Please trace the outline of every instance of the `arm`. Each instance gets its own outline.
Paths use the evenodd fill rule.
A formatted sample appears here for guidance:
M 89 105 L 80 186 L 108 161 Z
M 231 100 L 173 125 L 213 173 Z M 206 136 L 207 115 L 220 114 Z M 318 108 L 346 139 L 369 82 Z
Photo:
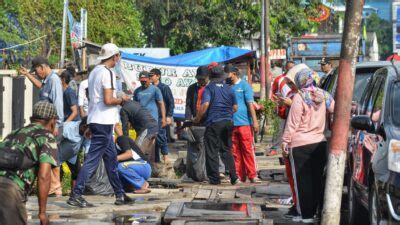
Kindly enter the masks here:
M 233 106 L 233 111 L 234 113 L 237 112 L 238 108 L 238 105 L 236 104 L 234 105 Z
M 86 97 L 86 87 L 87 89 L 86 81 L 88 80 L 85 80 L 80 83 L 78 91 L 78 101 L 79 111 L 82 118 L 87 116 L 86 112 L 84 110 L 84 104 Z
M 77 105 L 74 105 L 70 107 L 72 113 L 70 115 L 66 120 L 65 122 L 73 121 L 78 115 L 78 109 Z
M 173 117 L 174 107 L 175 107 L 173 95 L 171 90 L 167 85 L 166 92 L 166 96 L 167 102 L 166 100 L 165 104 L 168 104 L 168 108 L 167 106 L 165 107 L 169 110 L 166 112 L 166 116 L 169 117 Z
M 121 98 L 117 98 L 113 97 L 113 92 L 114 90 L 110 88 L 105 88 L 103 92 L 104 98 L 104 104 L 111 106 L 112 105 L 120 105 L 123 101 L 123 99 Z
M 254 105 L 252 102 L 249 102 L 247 103 L 253 123 L 254 132 L 257 133 L 259 132 L 259 124 L 257 119 L 255 110 Z
M 127 111 L 123 108 L 120 111 L 120 115 L 122 126 L 123 135 L 128 136 L 129 134 L 128 123 L 130 122 L 129 119 Z
M 209 102 L 206 102 L 202 104 L 198 113 L 197 114 L 196 118 L 194 119 L 194 123 L 199 124 L 202 119 L 204 115 L 207 111 L 209 106 Z
M 18 72 L 26 77 L 31 81 L 33 85 L 40 89 L 42 86 L 42 82 L 36 78 L 35 78 L 33 74 L 30 74 L 28 70 L 26 68 L 22 67 L 21 67 Z
M 166 113 L 165 106 L 163 101 L 158 101 L 157 104 L 158 102 L 158 106 L 160 110 L 162 122 L 162 125 L 160 126 L 165 127 L 166 125 Z
M 117 160 L 119 161 L 123 161 L 133 159 L 132 150 L 128 150 L 123 153 L 117 156 Z
M 47 224 L 48 222 L 47 216 L 46 213 L 47 200 L 50 187 L 50 180 L 51 165 L 48 163 L 40 163 L 38 174 L 38 193 L 39 213 L 39 217 L 42 225 L 43 224 Z

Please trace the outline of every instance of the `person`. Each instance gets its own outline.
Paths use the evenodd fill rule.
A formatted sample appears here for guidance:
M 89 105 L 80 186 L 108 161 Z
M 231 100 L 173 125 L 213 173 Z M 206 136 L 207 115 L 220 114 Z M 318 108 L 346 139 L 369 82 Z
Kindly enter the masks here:
M 57 143 L 53 134 L 58 117 L 56 109 L 54 105 L 46 101 L 39 101 L 34 105 L 30 124 L 22 128 L 15 130 L 6 137 L 0 144 L 0 161 L 3 161 L 2 157 L 6 156 L 7 149 L 11 149 L 13 152 L 18 151 L 28 158 L 34 166 L 22 169 L 18 168 L 12 169 L 5 169 L 0 167 L 0 202 L 0 224 L 5 225 L 18 225 L 27 224 L 27 219 L 26 202 L 37 177 L 39 214 L 39 218 L 42 225 L 45 225 L 49 223 L 46 213 L 47 200 L 50 187 L 50 179 L 51 167 L 57 166 L 56 157 L 57 159 Z
M 175 107 L 172 92 L 169 86 L 161 82 L 161 72 L 158 68 L 154 68 L 149 72 L 150 79 L 153 85 L 159 88 L 162 94 L 164 104 L 166 113 L 166 119 L 167 125 L 172 124 L 173 116 L 173 112 Z M 169 151 L 168 146 L 167 131 L 166 127 L 161 127 L 161 122 L 159 125 L 159 130 L 157 135 L 155 153 L 155 161 L 160 163 L 160 151 L 162 155 L 164 163 L 168 162 L 168 153 Z
M 32 66 L 30 71 L 23 67 L 20 68 L 19 72 L 26 77 L 31 81 L 33 85 L 40 89 L 39 96 L 39 101 L 47 101 L 51 103 L 56 107 L 58 118 L 56 126 L 54 130 L 54 136 L 56 136 L 59 145 L 62 137 L 63 119 L 64 119 L 63 100 L 63 90 L 61 81 L 59 77 L 50 67 L 50 65 L 47 59 L 41 56 L 36 56 L 38 57 L 33 58 L 31 62 Z M 61 196 L 62 192 L 60 180 L 60 166 L 52 168 L 51 180 L 52 180 L 50 189 L 49 194 L 54 194 L 57 196 Z M 34 75 L 35 73 L 39 80 Z
M 122 126 L 122 131 L 124 136 L 129 136 L 129 126 L 134 128 L 137 134 L 136 142 L 143 151 L 150 159 L 154 158 L 154 154 L 155 140 L 159 127 L 157 122 L 152 116 L 149 111 L 140 105 L 140 103 L 131 100 L 131 101 L 124 102 L 120 111 L 120 115 Z
M 258 133 L 259 129 L 259 126 L 254 107 L 253 105 L 254 101 L 252 89 L 248 83 L 240 78 L 240 72 L 234 65 L 225 65 L 224 71 L 228 76 L 225 83 L 229 84 L 234 92 L 237 101 L 238 109 L 233 115 L 232 149 L 232 152 L 235 163 L 236 172 L 241 182 L 246 182 L 247 177 L 251 183 L 260 182 L 257 176 L 255 154 L 254 137 L 253 132 Z
M 159 124 L 160 121 L 160 127 L 163 128 L 166 126 L 166 114 L 165 107 L 162 94 L 159 88 L 151 84 L 150 78 L 150 74 L 146 71 L 139 72 L 139 79 L 142 86 L 138 88 L 134 91 L 134 95 L 133 97 L 135 101 L 139 102 L 141 106 L 149 111 L 152 116 Z M 150 162 L 156 162 L 155 154 L 153 152 L 149 158 Z
M 150 192 L 148 180 L 152 172 L 150 164 L 148 163 L 145 155 L 138 146 L 133 140 L 126 136 L 119 136 L 116 141 L 118 154 L 117 158 L 119 162 L 118 167 L 118 172 L 120 176 L 120 179 L 126 190 L 130 190 L 132 186 L 134 189 L 133 193 L 140 194 L 144 194 Z
M 224 83 L 224 71 L 222 66 L 218 65 L 211 68 L 210 73 L 210 82 L 206 87 L 202 96 L 201 107 L 193 122 L 199 125 L 205 115 L 206 132 L 205 133 L 206 165 L 207 175 L 209 179 L 209 183 L 213 185 L 217 185 L 221 183 L 219 175 L 219 159 L 218 154 L 221 154 L 221 158 L 224 162 L 226 170 L 229 171 L 231 185 L 241 183 L 237 176 L 234 162 L 232 154 L 230 150 L 232 141 L 232 121 L 233 113 L 237 111 L 237 103 L 235 95 L 233 91 L 228 85 Z
M 187 176 L 195 181 L 203 181 L 207 179 L 206 173 L 205 162 L 205 151 L 204 140 L 205 126 L 193 126 L 190 128 L 192 133 L 194 133 L 195 140 L 188 140 L 187 151 L 187 159 L 186 172 Z M 209 71 L 207 66 L 201 66 L 197 68 L 195 79 L 196 77 L 197 82 L 189 86 L 187 90 L 186 98 L 185 117 L 185 121 L 189 121 L 193 120 L 196 116 L 200 109 L 202 96 L 204 92 L 206 86 L 209 82 Z
M 88 96 L 88 82 L 87 75 L 92 71 L 95 66 L 96 65 L 90 65 L 87 71 L 84 71 L 80 73 L 82 76 L 82 80 L 79 85 L 78 92 L 78 102 L 79 110 L 81 118 L 86 117 L 88 112 L 89 105 Z
M 324 57 L 323 57 L 319 63 L 321 66 L 321 70 L 324 74 L 324 78 L 325 77 L 327 76 L 333 72 L 333 68 L 332 64 L 330 60 Z
M 67 201 L 68 205 L 83 207 L 89 207 L 93 206 L 82 197 L 85 187 L 87 181 L 96 169 L 102 157 L 103 158 L 108 177 L 113 188 L 116 198 L 115 205 L 132 204 L 132 200 L 125 194 L 118 176 L 117 169 L 118 162 L 114 143 L 113 142 L 113 128 L 115 124 L 119 122 L 118 105 L 130 99 L 126 96 L 116 98 L 115 83 L 116 78 L 114 73 L 111 69 L 117 64 L 120 59 L 120 54 L 119 49 L 115 44 L 109 43 L 102 46 L 99 58 L 102 62 L 95 67 L 89 76 L 89 100 L 88 122 L 92 135 L 90 148 L 84 163 L 79 173 L 75 187 L 71 193 L 70 197 Z
M 79 134 L 79 125 L 81 120 L 78 109 L 78 100 L 75 91 L 71 88 L 70 83 L 73 77 L 69 70 L 66 70 L 61 73 L 60 78 L 61 78 L 64 91 L 63 98 L 64 106 L 64 122 L 63 137 L 60 143 L 60 148 L 58 161 L 61 163 L 66 162 L 68 166 L 71 171 L 71 189 L 75 186 L 76 181 L 80 168 L 80 164 L 78 158 L 78 154 L 81 146 L 82 138 Z
M 328 92 L 316 87 L 316 83 L 314 79 L 314 71 L 306 68 L 296 73 L 295 78 L 295 83 L 299 91 L 294 95 L 282 139 L 282 151 L 285 156 L 289 155 L 291 161 L 291 165 L 295 176 L 295 180 L 297 201 L 297 208 L 301 215 L 303 223 L 312 223 L 317 222 L 315 218 L 317 211 L 322 205 L 324 188 L 323 185 L 324 181 L 323 177 L 327 154 L 326 149 L 327 142 L 324 133 L 327 112 L 333 112 L 334 100 Z

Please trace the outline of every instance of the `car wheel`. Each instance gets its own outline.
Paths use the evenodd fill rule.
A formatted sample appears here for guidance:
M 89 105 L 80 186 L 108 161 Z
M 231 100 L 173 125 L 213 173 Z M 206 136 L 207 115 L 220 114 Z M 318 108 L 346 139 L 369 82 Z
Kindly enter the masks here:
M 369 191 L 369 196 L 368 200 L 369 204 L 369 220 L 371 225 L 379 225 L 381 220 L 380 211 L 378 200 L 378 197 L 375 185 L 373 181 L 371 187 Z
M 354 182 L 350 173 L 348 175 L 348 223 L 350 225 L 354 225 L 359 224 L 361 218 L 362 219 L 366 217 L 365 213 L 363 209 L 363 207 L 357 199 L 354 193 Z

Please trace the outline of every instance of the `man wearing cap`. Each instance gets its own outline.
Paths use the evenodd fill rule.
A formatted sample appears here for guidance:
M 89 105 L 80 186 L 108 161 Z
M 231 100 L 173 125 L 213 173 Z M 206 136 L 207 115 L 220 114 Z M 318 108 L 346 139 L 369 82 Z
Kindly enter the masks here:
M 56 109 L 53 104 L 46 101 L 40 101 L 34 105 L 30 124 L 22 128 L 15 130 L 6 137 L 0 144 L 0 161 L 4 162 L 2 158 L 6 156 L 8 151 L 18 151 L 25 157 L 27 157 L 33 166 L 29 168 L 11 168 L 11 165 L 6 169 L 0 167 L 0 224 L 5 225 L 18 225 L 27 224 L 27 218 L 26 203 L 28 195 L 31 193 L 33 185 L 37 177 L 39 213 L 39 218 L 42 225 L 49 223 L 46 213 L 47 198 L 50 187 L 50 179 L 51 167 L 57 165 L 56 158 L 57 143 L 53 133 L 56 126 L 56 121 L 58 118 Z
M 167 125 L 172 124 L 173 113 L 175 105 L 174 104 L 174 99 L 171 90 L 169 86 L 161 82 L 161 72 L 158 68 L 153 68 L 149 73 L 152 84 L 158 88 L 159 88 L 162 94 L 165 107 L 166 115 L 166 119 Z M 163 154 L 163 160 L 165 164 L 168 160 L 167 158 L 169 150 L 167 144 L 168 144 L 167 133 L 166 127 L 161 127 L 161 124 L 159 124 L 159 130 L 157 135 L 155 151 L 155 161 L 160 163 L 160 158 L 159 153 Z
M 332 73 L 333 71 L 333 67 L 330 60 L 324 57 L 323 57 L 319 63 L 321 66 L 321 71 L 325 74 L 324 77 L 325 77 Z
M 242 182 L 245 182 L 247 177 L 252 183 L 259 182 L 257 176 L 255 156 L 254 137 L 253 132 L 258 133 L 259 129 L 259 126 L 253 104 L 254 102 L 253 93 L 252 89 L 248 83 L 240 78 L 240 72 L 234 65 L 225 65 L 224 71 L 228 76 L 226 79 L 226 83 L 232 85 L 231 87 L 235 94 L 237 100 L 238 110 L 233 115 L 232 151 L 233 157 L 234 157 L 237 174 Z
M 139 102 L 141 106 L 148 110 L 154 119 L 159 123 L 161 128 L 164 128 L 166 125 L 166 112 L 162 94 L 159 88 L 151 84 L 150 75 L 148 71 L 143 71 L 139 73 L 139 80 L 142 86 L 138 88 L 134 91 L 134 95 L 133 97 L 135 101 Z M 152 162 L 156 162 L 156 157 L 154 152 L 149 153 L 149 160 Z
M 204 140 L 205 126 L 192 126 L 190 131 L 194 134 L 195 140 L 188 141 L 187 160 L 186 173 L 188 177 L 196 181 L 203 181 L 207 179 L 206 174 L 205 163 L 205 151 Z M 196 77 L 197 82 L 193 84 L 188 87 L 186 96 L 185 119 L 186 121 L 190 121 L 195 118 L 200 109 L 202 96 L 204 92 L 206 86 L 209 82 L 209 71 L 207 66 L 201 66 L 197 68 L 195 79 Z
M 110 183 L 113 187 L 116 198 L 115 205 L 130 204 L 133 201 L 125 194 L 117 172 L 117 164 L 118 166 L 117 156 L 113 139 L 113 129 L 115 124 L 119 122 L 119 110 L 118 105 L 121 105 L 124 101 L 128 101 L 130 97 L 124 96 L 116 98 L 116 78 L 115 74 L 111 69 L 117 64 L 120 59 L 120 54 L 119 49 L 115 44 L 109 43 L 103 45 L 98 59 L 102 62 L 95 67 L 89 76 L 88 84 L 89 92 L 89 100 L 88 122 L 92 135 L 90 147 L 87 156 L 78 176 L 75 187 L 71 193 L 69 200 L 67 202 L 69 205 L 81 207 L 89 207 L 94 205 L 87 202 L 82 196 L 86 183 L 98 166 L 101 159 L 103 159 Z
M 233 113 L 237 111 L 237 103 L 235 95 L 233 91 L 228 85 L 224 83 L 224 71 L 221 65 L 211 67 L 210 82 L 205 89 L 202 98 L 200 110 L 194 119 L 194 123 L 199 124 L 205 116 L 205 121 L 206 129 L 205 133 L 206 165 L 207 174 L 210 184 L 216 185 L 221 183 L 219 175 L 219 153 L 225 165 L 226 170 L 229 172 L 231 184 L 234 185 L 240 183 L 240 181 L 237 176 L 234 162 L 231 151 L 233 122 L 232 119 Z
M 23 67 L 19 70 L 20 74 L 26 76 L 33 84 L 35 86 L 40 89 L 39 96 L 39 100 L 47 101 L 53 104 L 57 111 L 58 118 L 56 126 L 54 130 L 54 134 L 59 144 L 62 138 L 62 131 L 64 115 L 63 102 L 63 92 L 62 83 L 58 75 L 50 68 L 49 63 L 47 59 L 41 56 L 37 56 L 31 61 L 32 66 L 30 71 L 29 71 Z M 50 190 L 49 194 L 54 194 L 61 197 L 62 193 L 60 179 L 60 171 L 59 167 L 54 167 L 52 170 L 52 181 Z M 41 80 L 39 80 L 33 75 L 35 74 Z

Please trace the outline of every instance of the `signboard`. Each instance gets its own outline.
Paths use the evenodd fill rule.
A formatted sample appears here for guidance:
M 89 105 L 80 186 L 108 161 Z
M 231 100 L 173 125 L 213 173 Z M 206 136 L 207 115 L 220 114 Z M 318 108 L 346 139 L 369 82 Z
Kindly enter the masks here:
M 393 52 L 395 52 L 400 53 L 400 2 L 393 2 L 392 8 L 393 24 Z
M 141 56 L 156 58 L 165 58 L 170 57 L 170 49 L 168 48 L 120 48 L 120 50 L 127 53 L 136 55 Z
M 120 64 L 117 69 L 117 73 L 120 73 L 127 86 L 128 90 L 133 91 L 140 86 L 140 82 L 138 80 L 138 76 L 141 71 L 149 71 L 154 68 L 160 69 L 161 73 L 161 82 L 167 85 L 171 88 L 174 99 L 175 105 L 174 113 L 174 117 L 178 117 L 183 118 L 185 113 L 186 95 L 187 88 L 192 84 L 196 82 L 195 78 L 197 67 L 193 67 L 171 66 L 155 64 L 141 62 L 122 59 Z

